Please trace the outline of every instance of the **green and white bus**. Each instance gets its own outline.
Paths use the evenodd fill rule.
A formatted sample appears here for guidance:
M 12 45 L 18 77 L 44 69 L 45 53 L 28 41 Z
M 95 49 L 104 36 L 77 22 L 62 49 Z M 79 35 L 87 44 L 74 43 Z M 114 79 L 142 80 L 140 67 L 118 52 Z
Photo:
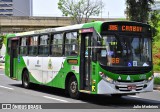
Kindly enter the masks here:
M 98 21 L 94 22 L 82 24 L 63 27 L 55 28 L 51 28 L 39 30 L 20 33 L 10 34 L 7 35 L 7 43 L 5 59 L 5 75 L 11 78 L 18 80 L 22 80 L 22 84 L 24 88 L 29 88 L 33 83 L 43 85 L 65 89 L 69 93 L 70 97 L 74 98 L 78 98 L 80 93 L 99 94 L 109 94 L 115 96 L 119 96 L 153 91 L 153 86 L 152 55 L 152 40 L 151 27 L 147 24 L 140 23 L 131 21 L 111 21 L 105 22 Z

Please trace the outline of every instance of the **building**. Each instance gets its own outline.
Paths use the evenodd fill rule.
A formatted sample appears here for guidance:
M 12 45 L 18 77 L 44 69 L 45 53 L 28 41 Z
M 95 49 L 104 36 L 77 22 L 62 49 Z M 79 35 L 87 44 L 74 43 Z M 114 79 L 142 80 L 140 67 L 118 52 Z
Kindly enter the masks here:
M 32 8 L 32 0 L 0 0 L 0 16 L 32 16 L 32 11 L 33 13 Z

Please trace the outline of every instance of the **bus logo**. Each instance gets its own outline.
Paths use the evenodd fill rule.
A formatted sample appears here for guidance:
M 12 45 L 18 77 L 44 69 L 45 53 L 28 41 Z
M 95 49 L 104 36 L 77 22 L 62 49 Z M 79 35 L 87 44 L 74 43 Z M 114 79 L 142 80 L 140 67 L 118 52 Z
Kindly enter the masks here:
M 121 80 L 121 77 L 119 76 L 118 80 Z
M 49 59 L 48 65 L 48 69 L 52 70 L 53 68 L 51 59 Z
M 126 80 L 131 80 L 130 76 L 128 75 Z

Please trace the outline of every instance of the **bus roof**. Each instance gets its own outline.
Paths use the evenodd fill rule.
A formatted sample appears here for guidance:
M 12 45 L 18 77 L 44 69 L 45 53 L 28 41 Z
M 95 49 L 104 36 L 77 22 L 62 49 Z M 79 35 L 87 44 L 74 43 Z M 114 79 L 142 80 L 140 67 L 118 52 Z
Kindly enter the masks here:
M 120 21 L 116 20 L 112 21 L 114 20 L 111 21 L 97 21 L 88 23 L 80 24 L 72 25 L 63 27 L 51 28 L 44 29 L 31 31 L 18 33 L 8 34 L 7 35 L 8 39 L 9 37 L 22 36 L 26 36 L 31 35 L 42 34 L 54 32 L 59 32 L 69 30 L 75 30 L 73 29 L 77 30 L 75 29 L 87 28 L 94 27 L 97 32 L 100 32 L 101 31 L 101 27 L 100 26 L 104 23 L 116 22 L 114 23 L 119 22 L 123 22 L 121 23 L 125 22 L 130 23 L 134 23 L 146 25 L 148 24 L 133 21 L 129 21 L 123 20 L 125 21 L 121 20 Z

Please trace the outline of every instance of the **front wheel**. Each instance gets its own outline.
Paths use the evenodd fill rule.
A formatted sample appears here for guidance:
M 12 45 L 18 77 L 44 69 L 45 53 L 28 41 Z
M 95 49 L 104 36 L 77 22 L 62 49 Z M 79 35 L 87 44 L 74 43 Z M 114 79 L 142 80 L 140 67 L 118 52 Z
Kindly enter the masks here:
M 75 76 L 72 76 L 69 81 L 68 87 L 68 91 L 71 98 L 78 99 L 80 95 L 80 94 L 78 90 L 78 83 Z
M 26 69 L 23 73 L 22 78 L 22 86 L 27 89 L 30 88 L 30 83 L 29 74 L 27 70 Z

